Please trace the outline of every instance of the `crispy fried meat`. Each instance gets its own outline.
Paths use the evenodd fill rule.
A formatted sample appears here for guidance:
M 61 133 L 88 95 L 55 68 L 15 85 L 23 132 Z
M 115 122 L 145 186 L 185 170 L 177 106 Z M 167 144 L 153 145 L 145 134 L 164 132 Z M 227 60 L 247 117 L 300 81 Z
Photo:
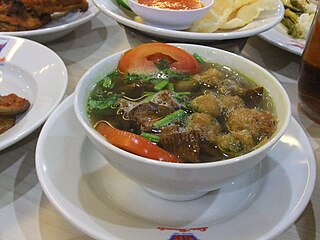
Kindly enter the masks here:
M 32 11 L 28 11 L 22 3 L 18 1 L 14 0 L 9 1 L 7 0 L 3 0 L 0 4 L 0 31 L 18 31 L 35 29 L 40 27 L 48 23 L 51 19 L 50 14 L 38 14 Z
M 31 30 L 39 28 L 47 24 L 51 21 L 51 14 L 58 12 L 67 12 L 72 11 L 78 9 L 81 11 L 86 11 L 88 8 L 88 2 L 85 0 L 0 0 L 0 31 L 6 32 L 9 31 L 18 31 Z
M 82 11 L 86 11 L 88 8 L 88 2 L 85 0 L 20 0 L 29 11 L 32 11 L 43 14 L 52 14 L 56 12 L 67 12 L 79 9 Z

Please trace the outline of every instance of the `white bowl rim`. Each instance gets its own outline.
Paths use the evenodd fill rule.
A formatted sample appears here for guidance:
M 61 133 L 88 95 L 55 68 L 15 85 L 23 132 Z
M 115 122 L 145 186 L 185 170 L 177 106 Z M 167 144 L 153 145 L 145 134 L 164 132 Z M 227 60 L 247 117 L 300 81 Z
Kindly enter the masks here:
M 170 167 L 186 169 L 193 168 L 198 168 L 196 169 L 223 166 L 231 164 L 237 162 L 244 161 L 252 156 L 257 155 L 276 144 L 283 135 L 287 129 L 289 125 L 291 118 L 291 105 L 289 97 L 286 91 L 279 81 L 268 71 L 256 63 L 244 57 L 231 52 L 212 47 L 199 45 L 195 44 L 181 43 L 166 43 L 179 47 L 188 47 L 204 48 L 210 50 L 214 49 L 215 51 L 224 53 L 240 59 L 245 62 L 254 66 L 271 77 L 269 78 L 273 79 L 276 86 L 280 89 L 283 94 L 285 102 L 288 107 L 286 116 L 284 120 L 283 127 L 278 131 L 264 144 L 258 148 L 250 152 L 240 156 L 219 161 L 208 162 L 200 163 L 175 163 L 155 160 L 147 158 L 128 152 L 109 143 L 106 139 L 90 126 L 87 125 L 78 109 L 79 104 L 78 93 L 80 91 L 80 87 L 86 78 L 94 69 L 96 67 L 104 63 L 107 59 L 112 58 L 119 56 L 129 49 L 124 50 L 113 54 L 101 60 L 94 65 L 82 76 L 77 85 L 75 90 L 74 105 L 75 112 L 78 119 L 81 124 L 86 130 L 88 132 L 104 145 L 113 151 L 117 151 L 118 152 L 126 157 L 132 158 L 136 161 L 146 164 L 153 165 L 159 165 L 163 167 Z
M 151 11 L 167 12 L 170 13 L 170 12 L 175 13 L 186 13 L 186 12 L 190 13 L 195 12 L 204 11 L 212 6 L 215 0 L 207 0 L 208 2 L 209 3 L 205 5 L 201 8 L 191 9 L 185 9 L 179 10 L 175 9 L 157 8 L 146 5 L 140 3 L 136 0 L 128 0 L 128 2 L 132 2 L 131 3 L 136 5 L 142 8 L 147 9 Z M 204 4 L 202 0 L 199 1 Z

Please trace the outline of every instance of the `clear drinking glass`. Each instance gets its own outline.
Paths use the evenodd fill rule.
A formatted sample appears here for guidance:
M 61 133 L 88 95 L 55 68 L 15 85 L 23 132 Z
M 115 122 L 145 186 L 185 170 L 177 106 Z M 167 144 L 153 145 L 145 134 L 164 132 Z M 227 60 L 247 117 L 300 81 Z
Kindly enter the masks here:
M 320 13 L 319 9 L 320 5 L 320 1 L 319 0 L 317 9 L 308 37 L 304 51 L 302 55 L 302 60 L 300 66 L 298 82 L 298 92 L 300 101 L 298 105 L 299 109 L 307 115 L 311 119 L 316 122 L 320 124 Z

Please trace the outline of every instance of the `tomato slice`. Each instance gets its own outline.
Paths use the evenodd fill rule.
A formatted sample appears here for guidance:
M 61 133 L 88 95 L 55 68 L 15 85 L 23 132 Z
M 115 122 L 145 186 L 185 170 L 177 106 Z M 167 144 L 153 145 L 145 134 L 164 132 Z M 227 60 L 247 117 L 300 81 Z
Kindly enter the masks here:
M 194 56 L 182 49 L 165 43 L 156 42 L 154 43 L 148 43 L 140 45 L 125 52 L 121 57 L 118 66 L 119 71 L 125 74 L 129 73 L 142 74 L 150 74 L 155 73 L 158 71 L 155 65 L 156 62 L 163 58 L 168 60 L 171 69 L 175 71 L 187 74 L 193 74 L 199 72 L 199 64 Z
M 108 123 L 104 122 L 98 122 L 95 127 L 96 130 L 107 139 L 109 143 L 122 149 L 140 156 L 149 158 L 155 160 L 163 161 L 168 162 L 179 162 L 177 158 L 172 154 L 166 151 L 154 144 L 150 141 L 138 135 L 111 127 Z

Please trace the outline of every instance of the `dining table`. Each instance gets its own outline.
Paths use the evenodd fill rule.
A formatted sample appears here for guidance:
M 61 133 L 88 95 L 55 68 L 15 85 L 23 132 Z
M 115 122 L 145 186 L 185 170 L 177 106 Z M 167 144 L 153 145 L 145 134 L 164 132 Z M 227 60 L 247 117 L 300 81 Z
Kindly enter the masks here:
M 28 136 L 0 152 L 0 239 L 9 240 L 87 240 L 93 238 L 76 227 L 61 214 L 48 199 L 42 187 L 37 174 L 35 160 L 35 153 L 39 135 L 44 125 L 42 125 Z M 99 61 L 113 54 L 138 45 L 144 42 L 153 41 L 152 37 L 144 35 L 123 26 L 103 13 L 99 14 L 67 35 L 53 41 L 41 43 L 55 52 L 63 61 L 67 68 L 68 76 L 68 84 L 64 99 L 73 93 L 78 82 L 85 73 Z M 307 136 L 314 153 L 316 162 L 320 160 L 320 125 L 312 121 L 298 109 L 299 99 L 297 89 L 297 82 L 301 57 L 267 42 L 257 35 L 243 40 L 242 44 L 236 43 L 239 49 L 231 49 L 236 40 L 221 45 L 217 42 L 195 42 L 191 44 L 203 44 L 232 51 L 258 64 L 274 75 L 287 91 L 292 105 L 292 116 L 299 124 Z M 312 196 L 305 209 L 295 222 L 287 229 L 274 238 L 278 240 L 313 240 L 320 239 L 320 182 L 319 177 L 316 181 Z M 170 43 L 170 38 L 165 41 Z M 268 215 L 267 209 L 264 214 Z

